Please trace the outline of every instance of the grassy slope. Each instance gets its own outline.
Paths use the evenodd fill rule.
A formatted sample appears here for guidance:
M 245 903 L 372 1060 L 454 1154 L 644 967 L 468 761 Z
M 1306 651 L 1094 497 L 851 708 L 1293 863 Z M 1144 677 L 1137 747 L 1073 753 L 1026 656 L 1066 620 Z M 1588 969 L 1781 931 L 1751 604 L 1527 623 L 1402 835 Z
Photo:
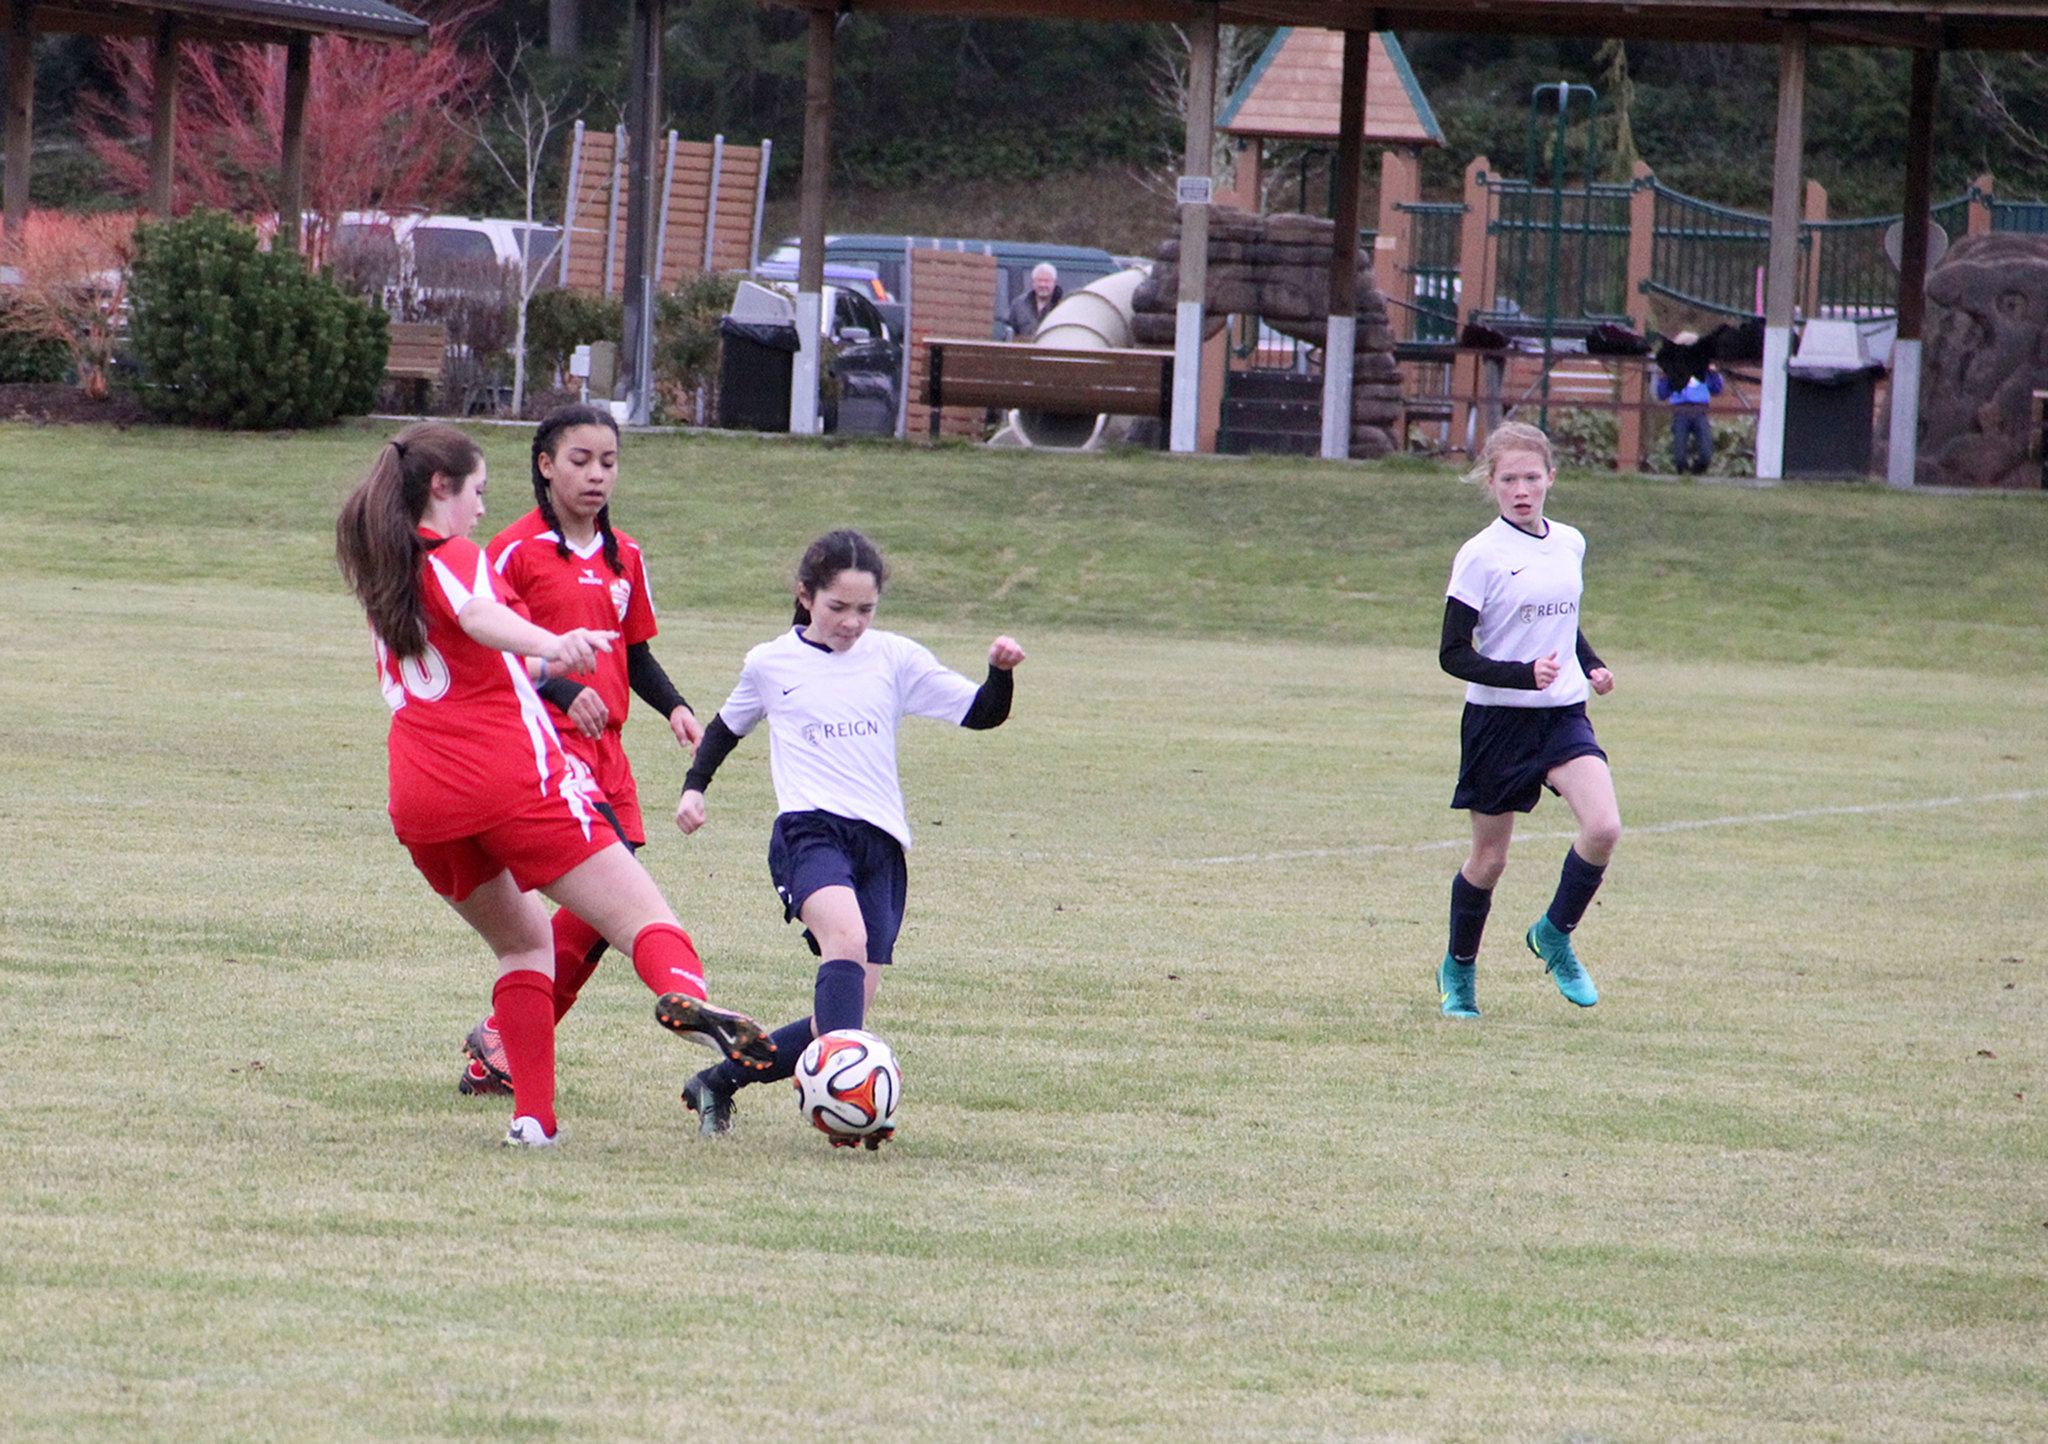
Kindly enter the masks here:
M 1575 1014 L 1514 954 L 1549 887 L 1563 814 L 1539 810 L 1498 897 L 1476 1029 L 1442 1024 L 1427 988 L 1459 826 L 1445 809 L 1457 695 L 1431 657 L 1442 571 L 1483 504 L 1442 474 L 634 438 L 623 514 L 651 548 L 671 670 L 708 708 L 746 646 L 782 620 L 781 575 L 817 527 L 859 520 L 896 552 L 889 616 L 965 667 L 999 625 L 1033 646 L 1014 724 L 989 738 L 909 728 L 904 759 L 919 836 L 911 928 L 879 1015 L 910 1074 L 906 1136 L 892 1155 L 847 1159 L 802 1133 L 779 1094 L 749 1097 L 729 1148 L 680 1139 L 672 1089 L 684 1065 L 623 968 L 605 968 L 563 1035 L 565 1151 L 535 1160 L 491 1149 L 503 1112 L 452 1096 L 454 1047 L 484 991 L 475 942 L 418 887 L 382 819 L 380 715 L 359 624 L 324 559 L 333 503 L 375 440 L 368 432 L 280 438 L 8 430 L 20 453 L 58 459 L 10 486 L 0 588 L 11 622 L 0 831 L 0 1050 L 13 1106 L 0 1146 L 0 1385 L 18 1437 L 648 1439 L 834 1424 L 865 1438 L 2035 1438 L 2043 1432 L 2042 997 L 2042 498 L 1944 498 L 1816 488 L 1757 492 L 1571 477 L 1554 507 L 1592 537 L 1588 626 L 1622 677 L 1599 717 L 1634 828 L 1585 938 L 1605 1001 Z M 762 881 L 766 749 L 746 747 L 722 775 L 707 832 L 649 852 L 731 999 L 779 1018 L 802 1006 L 807 972 Z M 680 768 L 655 728 L 628 730 L 655 820 Z M 491 432 L 498 522 L 520 509 L 518 435 Z

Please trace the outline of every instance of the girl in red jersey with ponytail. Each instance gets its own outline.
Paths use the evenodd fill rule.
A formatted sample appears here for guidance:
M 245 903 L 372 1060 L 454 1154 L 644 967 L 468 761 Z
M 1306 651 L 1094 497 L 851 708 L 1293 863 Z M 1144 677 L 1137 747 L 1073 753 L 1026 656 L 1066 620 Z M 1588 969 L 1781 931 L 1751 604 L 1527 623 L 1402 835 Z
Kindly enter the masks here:
M 550 1147 L 556 1140 L 552 942 L 536 889 L 575 911 L 634 961 L 637 972 L 664 985 L 656 1013 L 665 1025 L 741 1061 L 767 1067 L 774 1047 L 753 1020 L 706 1003 L 700 961 L 657 887 L 594 807 L 589 770 L 566 754 L 531 681 L 528 658 L 542 677 L 589 671 L 616 640 L 616 631 L 579 628 L 553 632 L 526 620 L 469 535 L 484 512 L 486 470 L 481 452 L 467 434 L 440 422 L 409 426 L 383 448 L 369 473 L 344 502 L 337 524 L 337 560 L 369 619 L 381 689 L 393 712 L 389 738 L 390 814 L 395 832 L 428 882 L 477 931 L 499 960 L 493 1003 L 514 1073 L 514 1116 L 506 1144 Z

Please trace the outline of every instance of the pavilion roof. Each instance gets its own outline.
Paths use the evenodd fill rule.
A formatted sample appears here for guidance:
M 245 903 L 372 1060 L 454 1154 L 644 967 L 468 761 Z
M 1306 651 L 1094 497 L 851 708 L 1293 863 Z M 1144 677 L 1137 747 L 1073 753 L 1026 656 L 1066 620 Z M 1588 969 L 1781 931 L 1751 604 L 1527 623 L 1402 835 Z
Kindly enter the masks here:
M 1344 37 L 1341 31 L 1283 26 L 1275 34 L 1223 108 L 1217 124 L 1221 132 L 1242 137 L 1335 142 L 1339 134 Z M 1443 133 L 1409 66 L 1398 40 L 1390 31 L 1370 36 L 1367 78 L 1364 140 L 1368 144 L 1444 145 Z
M 2048 0 L 1811 0 L 1794 8 L 1767 0 L 1454 0 L 1376 5 L 1360 0 L 1213 0 L 1219 24 L 1275 25 L 1354 30 L 1547 35 L 1601 38 L 1776 44 L 1791 21 L 1808 23 L 1814 43 L 1911 48 L 2040 49 L 2048 27 Z M 794 8 L 881 13 L 973 16 L 989 18 L 1186 23 L 1210 0 L 765 0 Z
M 38 32 L 119 35 L 153 35 L 164 16 L 177 19 L 182 37 L 204 41 L 250 41 L 274 43 L 297 33 L 337 34 L 353 38 L 408 39 L 426 34 L 428 22 L 382 0 L 39 0 L 33 7 L 33 23 Z M 14 7 L 27 0 L 0 0 L 0 14 L 11 20 Z

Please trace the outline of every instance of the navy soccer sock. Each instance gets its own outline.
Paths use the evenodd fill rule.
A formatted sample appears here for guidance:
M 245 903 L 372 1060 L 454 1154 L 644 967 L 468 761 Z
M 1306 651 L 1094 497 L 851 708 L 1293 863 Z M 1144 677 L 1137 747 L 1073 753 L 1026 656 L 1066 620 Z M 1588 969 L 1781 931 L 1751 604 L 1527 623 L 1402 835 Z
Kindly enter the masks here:
M 1603 880 L 1605 867 L 1587 862 L 1574 849 L 1569 849 L 1563 864 L 1557 889 L 1547 911 L 1548 921 L 1559 931 L 1568 934 L 1578 925 Z
M 1490 908 L 1492 889 L 1481 889 L 1468 881 L 1459 870 L 1452 881 L 1449 934 L 1449 954 L 1456 962 L 1469 964 L 1475 961 Z
M 748 1084 L 782 1081 L 793 1076 L 799 1057 L 813 1038 L 812 1019 L 805 1017 L 774 1030 L 771 1036 L 776 1046 L 775 1060 L 769 1068 L 763 1070 L 747 1067 L 728 1059 L 707 1070 L 712 1076 L 715 1085 L 723 1091 L 732 1092 Z
M 865 1005 L 865 971 L 859 962 L 843 958 L 824 961 L 818 969 L 815 982 L 813 1018 L 819 1034 L 844 1029 L 858 1029 L 863 1025 Z

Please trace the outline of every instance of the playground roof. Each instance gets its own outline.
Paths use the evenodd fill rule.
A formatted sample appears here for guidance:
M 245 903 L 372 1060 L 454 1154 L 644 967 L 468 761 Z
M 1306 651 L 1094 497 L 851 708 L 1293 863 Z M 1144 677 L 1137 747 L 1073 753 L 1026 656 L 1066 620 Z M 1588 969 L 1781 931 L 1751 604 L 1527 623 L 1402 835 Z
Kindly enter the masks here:
M 1427 4 L 1372 5 L 1361 0 L 1218 0 L 1213 6 L 1221 25 L 1281 25 L 1378 31 L 1467 32 L 1712 42 L 1777 44 L 1787 23 L 1806 23 L 1814 43 L 1909 48 L 2039 49 L 2048 30 L 2048 0 L 1819 0 L 1792 8 L 1763 0 L 1443 0 Z M 1197 0 L 769 0 L 796 8 L 880 13 L 966 15 L 990 18 L 1186 22 L 1206 6 Z
M 296 33 L 337 34 L 352 38 L 409 39 L 426 34 L 427 22 L 381 0 L 37 0 L 32 9 L 34 29 L 40 33 L 75 33 L 113 35 L 153 35 L 164 18 L 175 18 L 182 38 L 200 41 L 277 43 Z M 11 22 L 15 8 L 28 0 L 0 0 L 0 14 Z
M 1242 137 L 1333 142 L 1338 138 L 1344 41 L 1342 31 L 1287 27 L 1278 30 L 1223 108 L 1216 127 L 1222 132 Z M 1444 145 L 1444 137 L 1431 108 L 1414 77 L 1397 38 L 1388 31 L 1371 35 L 1368 63 L 1364 139 L 1367 144 Z

